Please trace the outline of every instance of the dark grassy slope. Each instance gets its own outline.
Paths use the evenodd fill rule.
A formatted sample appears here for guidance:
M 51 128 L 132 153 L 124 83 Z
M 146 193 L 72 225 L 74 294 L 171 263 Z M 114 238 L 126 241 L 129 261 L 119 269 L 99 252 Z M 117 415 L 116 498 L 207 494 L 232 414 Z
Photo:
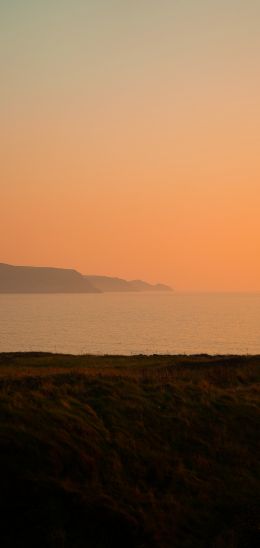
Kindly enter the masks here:
M 1 516 L 0 547 L 82 548 L 125 547 L 173 548 L 178 547 L 218 548 L 253 547 L 259 544 L 258 512 L 260 480 L 259 475 L 259 391 L 260 357 L 231 358 L 217 357 L 77 357 L 34 354 L 1 354 L 0 359 L 0 422 L 1 430 L 0 453 Z

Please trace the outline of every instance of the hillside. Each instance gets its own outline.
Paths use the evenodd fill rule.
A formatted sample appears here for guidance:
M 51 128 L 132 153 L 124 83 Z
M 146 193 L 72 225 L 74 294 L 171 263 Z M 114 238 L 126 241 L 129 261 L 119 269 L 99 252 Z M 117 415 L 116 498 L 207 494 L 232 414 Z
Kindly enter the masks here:
M 160 291 L 171 291 L 171 288 L 162 284 L 152 285 L 140 280 L 128 281 L 118 278 L 114 278 L 103 276 L 84 276 L 75 270 L 69 269 L 42 267 L 14 266 L 0 263 L 0 293 L 90 293 L 113 292 Z
M 90 275 L 84 277 L 98 289 L 103 292 L 133 292 L 156 291 L 173 291 L 169 286 L 161 284 L 152 285 L 148 283 L 141 280 L 137 280 L 127 281 L 123 279 L 114 277 Z
M 1 354 L 0 359 L 0 505 L 1 515 L 0 544 L 5 548 L 17 547 L 58 548 L 174 548 L 252 548 L 259 545 L 259 497 L 260 481 L 259 458 L 259 395 L 260 357 L 232 357 L 184 356 L 82 357 L 40 354 Z
M 94 287 L 91 283 L 75 270 L 57 268 L 39 267 L 15 266 L 4 264 L 0 264 L 0 293 L 99 293 L 98 289 Z

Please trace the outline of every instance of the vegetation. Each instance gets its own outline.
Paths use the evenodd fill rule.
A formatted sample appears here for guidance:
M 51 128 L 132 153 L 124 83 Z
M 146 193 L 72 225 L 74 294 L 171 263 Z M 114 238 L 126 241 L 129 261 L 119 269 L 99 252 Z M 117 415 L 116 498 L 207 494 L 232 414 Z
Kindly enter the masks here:
M 156 356 L 114 357 L 72 356 L 33 354 L 0 354 L 0 452 L 1 518 L 0 543 L 2 547 L 73 548 L 133 547 L 152 548 L 196 547 L 200 548 L 253 547 L 259 545 L 259 409 L 260 357 Z

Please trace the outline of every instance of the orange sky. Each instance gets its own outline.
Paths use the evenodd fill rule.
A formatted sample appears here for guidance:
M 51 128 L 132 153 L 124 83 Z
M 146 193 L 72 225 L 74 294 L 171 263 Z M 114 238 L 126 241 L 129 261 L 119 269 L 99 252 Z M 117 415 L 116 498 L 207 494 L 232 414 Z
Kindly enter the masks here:
M 84 273 L 113 275 L 169 283 L 178 290 L 219 291 L 260 291 L 260 86 L 259 61 L 260 41 L 256 17 L 260 10 L 254 1 L 222 2 L 213 7 L 211 2 L 199 0 L 196 11 L 193 2 L 185 0 L 182 7 L 173 8 L 172 2 L 153 3 L 143 2 L 138 9 L 126 1 L 125 8 L 114 0 L 107 9 L 105 2 L 86 3 L 76 0 L 74 8 L 66 1 L 54 9 L 48 1 L 38 9 L 28 0 L 23 11 L 15 1 L 12 12 L 7 5 L 0 9 L 6 47 L 0 58 L 4 84 L 1 92 L 0 177 L 0 262 L 19 264 L 73 267 Z

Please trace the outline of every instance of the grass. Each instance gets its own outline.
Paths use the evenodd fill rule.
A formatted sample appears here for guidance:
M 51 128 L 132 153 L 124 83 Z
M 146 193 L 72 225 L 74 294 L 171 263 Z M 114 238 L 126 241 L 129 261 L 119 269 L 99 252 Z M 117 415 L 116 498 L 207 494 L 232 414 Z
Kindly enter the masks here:
M 123 548 L 212 548 L 249 548 L 259 545 L 259 506 L 260 480 L 259 457 L 259 398 L 260 356 L 151 356 L 115 357 L 75 356 L 29 353 L 25 354 L 0 354 L 0 494 L 1 515 L 0 542 L 1 547 L 74 548 Z

